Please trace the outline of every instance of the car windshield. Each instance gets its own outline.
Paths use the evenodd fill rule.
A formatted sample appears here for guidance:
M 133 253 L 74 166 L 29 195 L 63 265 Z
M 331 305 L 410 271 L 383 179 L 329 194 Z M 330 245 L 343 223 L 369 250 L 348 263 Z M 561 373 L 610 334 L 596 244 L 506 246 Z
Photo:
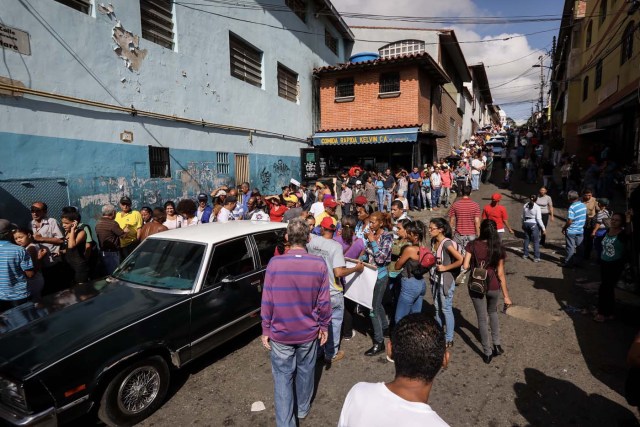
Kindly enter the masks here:
M 132 255 L 115 270 L 112 276 L 121 280 L 140 285 L 163 289 L 188 290 L 192 288 L 198 275 L 206 245 L 197 243 L 174 241 L 159 239 L 146 239 Z

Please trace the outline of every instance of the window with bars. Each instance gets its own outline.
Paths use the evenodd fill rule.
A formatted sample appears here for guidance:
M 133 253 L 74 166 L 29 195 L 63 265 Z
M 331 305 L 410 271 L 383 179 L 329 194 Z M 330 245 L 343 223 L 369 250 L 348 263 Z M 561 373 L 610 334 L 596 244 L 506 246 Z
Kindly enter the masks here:
M 230 64 L 232 76 L 258 87 L 262 87 L 262 52 L 258 50 L 231 33 L 229 34 L 230 54 Z
M 630 60 L 633 55 L 633 38 L 635 30 L 635 24 L 632 20 L 626 27 L 622 37 L 621 50 L 621 54 L 620 65 L 624 64 L 628 60 Z
M 379 51 L 379 53 L 382 58 L 386 58 L 404 55 L 424 53 L 425 49 L 425 42 L 418 40 L 403 40 L 401 41 L 395 42 L 382 47 Z
M 379 93 L 383 93 L 400 92 L 400 78 L 398 72 L 393 72 L 391 73 L 384 73 L 380 75 L 379 88 Z
M 335 88 L 335 98 L 350 97 L 354 96 L 354 78 L 346 78 L 337 80 Z
M 602 82 L 603 65 L 603 61 L 601 58 L 597 63 L 595 69 L 594 89 L 598 89 L 601 86 Z
M 301 0 L 285 0 L 285 3 L 294 13 L 297 16 L 304 22 L 306 22 L 306 7 L 305 3 Z
M 171 178 L 169 148 L 149 146 L 149 154 L 150 176 L 152 178 Z
M 147 40 L 169 49 L 173 50 L 174 46 L 173 9 L 172 0 L 140 0 L 141 23 L 142 31 L 142 37 Z
M 249 181 L 249 159 L 247 154 L 235 154 L 235 180 L 236 184 L 240 184 Z
M 55 0 L 57 2 L 79 11 L 86 14 L 90 14 L 91 8 L 91 0 Z
M 294 72 L 290 70 L 282 65 L 278 63 L 277 71 L 278 89 L 278 95 L 281 97 L 293 102 L 297 102 L 298 96 L 298 75 Z
M 338 53 L 338 41 L 326 28 L 325 31 L 325 44 L 333 53 L 337 55 Z
M 230 170 L 229 157 L 229 153 L 218 152 L 216 156 L 216 172 L 219 174 L 224 174 L 228 175 Z

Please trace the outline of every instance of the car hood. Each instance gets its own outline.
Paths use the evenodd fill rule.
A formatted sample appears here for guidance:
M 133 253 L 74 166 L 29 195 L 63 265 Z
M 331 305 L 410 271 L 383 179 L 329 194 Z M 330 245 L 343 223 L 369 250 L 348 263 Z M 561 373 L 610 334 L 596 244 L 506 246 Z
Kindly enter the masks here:
M 134 287 L 116 280 L 100 280 L 46 297 L 41 307 L 37 307 L 32 303 L 27 303 L 0 314 L 0 371 L 9 372 L 12 377 L 24 377 L 82 348 L 87 345 L 155 312 L 185 299 L 190 295 L 167 293 Z

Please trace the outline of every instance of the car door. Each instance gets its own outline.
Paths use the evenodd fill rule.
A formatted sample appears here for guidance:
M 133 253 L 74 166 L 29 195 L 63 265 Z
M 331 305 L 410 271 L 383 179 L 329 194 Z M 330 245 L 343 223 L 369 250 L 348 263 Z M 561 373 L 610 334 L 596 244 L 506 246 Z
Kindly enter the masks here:
M 193 297 L 191 313 L 192 357 L 196 357 L 226 341 L 259 322 L 259 316 L 261 300 L 262 279 L 259 262 L 255 259 L 249 238 L 245 236 L 220 243 L 215 246 L 211 255 L 207 274 L 200 292 Z

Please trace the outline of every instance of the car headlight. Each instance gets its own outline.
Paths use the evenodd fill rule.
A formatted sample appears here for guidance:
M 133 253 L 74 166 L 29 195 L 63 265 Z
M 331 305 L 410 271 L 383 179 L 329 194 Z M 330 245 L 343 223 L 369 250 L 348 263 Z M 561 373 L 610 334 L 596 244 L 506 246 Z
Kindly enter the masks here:
M 23 385 L 0 377 L 0 402 L 23 411 L 28 411 Z

